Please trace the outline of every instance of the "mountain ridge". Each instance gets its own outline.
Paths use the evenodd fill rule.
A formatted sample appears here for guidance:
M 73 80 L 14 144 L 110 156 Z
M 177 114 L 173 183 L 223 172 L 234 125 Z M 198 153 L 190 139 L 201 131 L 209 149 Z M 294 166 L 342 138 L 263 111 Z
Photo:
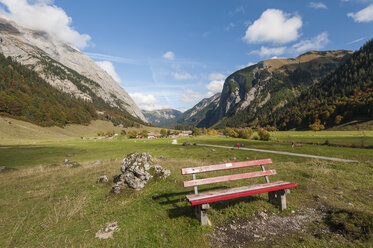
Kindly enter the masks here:
M 311 51 L 301 55 L 296 58 L 284 59 L 277 59 L 265 60 L 237 71 L 228 76 L 224 84 L 219 103 L 215 110 L 211 110 L 207 111 L 206 116 L 200 123 L 200 127 L 222 127 L 229 126 L 233 127 L 242 126 L 250 126 L 254 125 L 258 118 L 263 118 L 274 110 L 283 106 L 288 102 L 298 96 L 311 85 L 321 79 L 329 73 L 333 71 L 344 61 L 352 55 L 352 52 L 347 50 L 338 50 L 336 51 Z
M 310 87 L 308 91 L 304 92 L 297 98 L 287 104 L 283 108 L 276 111 L 266 119 L 260 121 L 260 125 L 269 125 L 276 126 L 282 130 L 287 130 L 293 128 L 307 128 L 314 123 L 318 123 L 324 127 L 328 128 L 333 126 L 358 120 L 361 121 L 368 121 L 373 119 L 373 39 L 366 43 L 338 68 L 323 79 Z
M 169 124 L 171 119 L 175 119 L 176 118 L 182 114 L 182 112 L 178 110 L 169 108 L 164 108 L 166 109 L 152 110 L 153 111 L 142 110 L 142 112 L 149 123 L 150 123 L 158 127 L 172 127 Z
M 0 34 L 1 38 L 0 47 L 0 52 L 15 59 L 20 63 L 35 71 L 45 80 L 56 88 L 63 91 L 85 100 L 92 101 L 92 96 L 87 93 L 87 87 L 98 97 L 102 99 L 113 107 L 116 107 L 145 122 L 146 120 L 141 111 L 134 102 L 127 92 L 114 81 L 111 76 L 86 55 L 71 45 L 51 38 L 47 33 L 40 31 L 36 31 L 19 26 L 15 22 L 0 18 Z M 89 80 L 81 80 L 77 83 L 70 80 L 68 76 L 73 76 L 76 72 Z M 54 70 L 58 70 L 60 75 L 54 74 Z

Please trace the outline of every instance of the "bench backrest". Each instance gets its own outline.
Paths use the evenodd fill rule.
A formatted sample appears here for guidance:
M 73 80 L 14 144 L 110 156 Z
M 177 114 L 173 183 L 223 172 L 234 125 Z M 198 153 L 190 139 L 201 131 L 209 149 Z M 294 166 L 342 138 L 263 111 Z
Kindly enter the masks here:
M 276 174 L 276 170 L 271 170 L 265 171 L 264 165 L 272 164 L 272 159 L 261 159 L 263 160 L 258 160 L 237 162 L 220 164 L 204 166 L 195 167 L 187 168 L 181 168 L 181 175 L 186 175 L 193 174 L 193 180 L 184 182 L 184 187 L 190 187 L 194 186 L 195 191 L 196 195 L 198 193 L 197 186 L 202 185 L 221 182 L 236 180 L 257 177 L 264 176 L 268 184 L 269 182 L 268 176 Z M 201 173 L 217 171 L 231 169 L 235 169 L 247 167 L 251 167 L 254 166 L 261 166 L 262 171 L 251 172 L 247 173 L 238 174 L 223 176 L 208 178 L 200 179 L 196 179 L 196 174 Z

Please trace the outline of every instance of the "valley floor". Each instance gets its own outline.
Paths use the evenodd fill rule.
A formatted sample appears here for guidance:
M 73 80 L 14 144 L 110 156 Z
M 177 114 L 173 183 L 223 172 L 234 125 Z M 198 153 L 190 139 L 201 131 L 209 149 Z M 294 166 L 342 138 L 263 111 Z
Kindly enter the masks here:
M 306 145 L 294 148 L 288 143 L 233 139 L 220 136 L 201 137 L 177 139 L 179 143 L 186 142 L 233 146 L 238 143 L 246 147 L 335 157 L 356 160 L 355 164 L 241 150 L 205 147 L 172 145 L 172 139 L 142 140 L 117 139 L 109 140 L 82 140 L 78 137 L 31 139 L 0 139 L 0 165 L 11 169 L 0 173 L 0 247 L 182 247 L 269 247 L 273 246 L 304 247 L 368 247 L 372 244 L 373 228 L 373 154 L 371 149 Z M 294 182 L 300 185 L 288 195 L 288 210 L 281 212 L 268 202 L 267 194 L 213 203 L 209 212 L 213 227 L 201 227 L 191 207 L 184 199 L 186 194 L 191 193 L 192 189 L 183 187 L 183 181 L 191 179 L 180 174 L 181 168 L 231 161 L 260 159 L 271 157 L 274 163 L 266 169 L 275 169 L 279 172 L 271 179 Z M 120 162 L 130 152 L 149 152 L 159 164 L 171 170 L 171 176 L 167 179 L 151 181 L 142 191 L 127 190 L 118 195 L 111 194 L 112 177 L 120 173 Z M 101 240 L 95 238 L 95 233 L 107 223 L 117 221 L 120 232 L 114 233 L 113 239 Z M 59 166 L 65 159 L 77 161 L 82 165 L 73 169 Z M 233 182 L 213 185 L 217 187 L 244 186 L 245 179 Z M 96 178 L 106 174 L 109 179 L 109 184 L 96 184 Z M 259 229 L 253 233 L 243 231 L 243 227 L 258 225 Z M 250 179 L 250 183 L 263 183 L 263 178 Z M 276 133 L 277 137 L 288 137 L 291 133 Z M 262 230 L 262 235 L 257 235 L 258 230 Z M 200 189 L 212 188 L 207 185 Z M 371 132 L 368 139 L 371 143 Z M 284 228 L 289 225 L 295 228 Z M 351 138 L 356 138 L 353 132 Z

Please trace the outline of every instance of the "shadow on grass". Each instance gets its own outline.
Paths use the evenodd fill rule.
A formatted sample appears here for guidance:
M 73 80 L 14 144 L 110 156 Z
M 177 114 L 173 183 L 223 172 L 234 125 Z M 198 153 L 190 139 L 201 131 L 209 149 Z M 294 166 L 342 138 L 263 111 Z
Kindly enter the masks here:
M 184 192 L 179 192 L 164 194 L 156 195 L 151 198 L 155 201 L 161 205 L 169 205 L 172 207 L 168 211 L 168 217 L 173 218 L 188 217 L 193 219 L 196 218 L 194 212 L 194 207 L 189 204 L 185 198 L 186 195 L 193 194 L 193 191 L 182 191 Z M 254 201 L 263 200 L 260 196 L 247 196 L 245 197 L 241 197 L 233 199 L 226 200 L 214 202 L 210 203 L 211 207 L 216 210 L 222 210 L 228 207 L 230 207 L 243 202 L 249 203 Z M 225 186 L 219 186 L 205 190 L 200 192 L 223 189 L 229 188 Z
M 162 205 L 172 205 L 176 206 L 176 204 L 187 200 L 185 198 L 186 195 L 190 195 L 194 193 L 193 190 L 189 190 L 187 191 L 178 192 L 163 194 L 161 194 L 153 196 L 152 199 Z M 220 187 L 216 187 L 203 190 L 199 190 L 199 193 L 202 193 L 208 191 L 215 190 L 219 190 L 229 188 L 225 186 L 218 186 Z

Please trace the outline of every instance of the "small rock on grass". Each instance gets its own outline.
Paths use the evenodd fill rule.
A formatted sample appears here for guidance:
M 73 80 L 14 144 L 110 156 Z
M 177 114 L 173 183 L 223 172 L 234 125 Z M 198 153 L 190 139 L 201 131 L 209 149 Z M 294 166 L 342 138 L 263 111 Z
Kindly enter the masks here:
M 75 167 L 79 167 L 80 165 L 81 164 L 75 161 L 70 161 L 66 159 L 65 160 L 65 161 L 62 165 L 62 166 L 71 168 Z
M 108 183 L 109 181 L 107 176 L 105 175 L 103 176 L 101 176 L 97 178 L 96 182 L 99 183 Z
M 105 227 L 101 228 L 96 234 L 95 237 L 101 239 L 106 239 L 110 238 L 113 239 L 113 236 L 114 232 L 117 232 L 121 229 L 118 226 L 117 222 L 108 222 Z
M 93 165 L 101 165 L 103 162 L 99 160 L 98 160 L 94 162 Z
M 11 168 L 4 166 L 0 166 L 0 173 L 5 172 L 17 170 L 15 168 Z

